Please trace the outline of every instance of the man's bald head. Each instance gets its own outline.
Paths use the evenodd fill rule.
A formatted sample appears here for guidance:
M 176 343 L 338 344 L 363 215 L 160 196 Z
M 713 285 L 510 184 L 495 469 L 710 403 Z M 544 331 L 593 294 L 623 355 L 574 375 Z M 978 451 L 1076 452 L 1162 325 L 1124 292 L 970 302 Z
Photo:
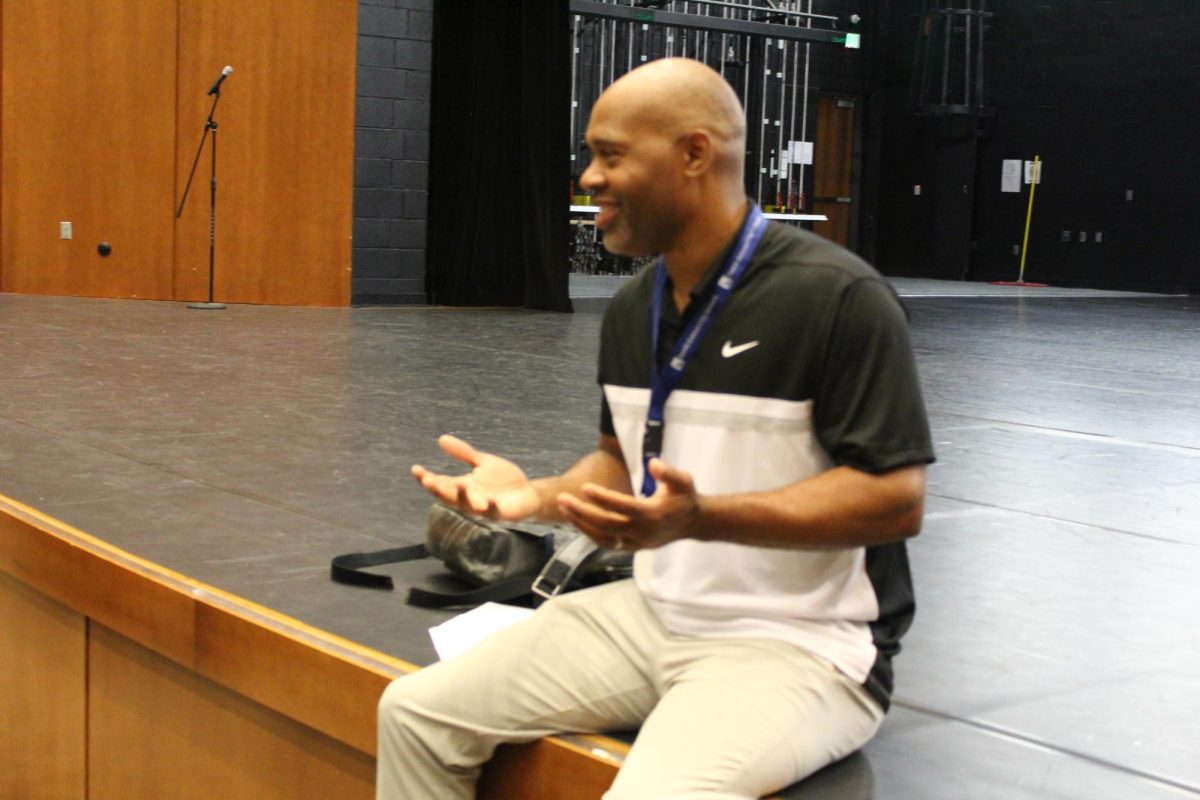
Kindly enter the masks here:
M 699 62 L 678 58 L 653 61 L 616 80 L 594 105 L 585 138 L 594 156 L 580 178 L 580 186 L 590 192 L 599 211 L 594 224 L 604 235 L 604 246 L 612 252 L 636 256 L 662 253 L 670 269 L 696 259 L 706 265 L 741 225 L 748 206 L 743 181 L 745 153 L 745 121 L 737 96 L 719 74 Z
M 684 58 L 670 58 L 652 61 L 628 73 L 613 83 L 599 98 L 592 113 L 617 115 L 630 127 L 673 138 L 700 131 L 708 135 L 718 156 L 717 167 L 724 173 L 734 173 L 740 183 L 744 164 L 746 128 L 743 110 L 736 94 L 720 74 L 700 62 Z

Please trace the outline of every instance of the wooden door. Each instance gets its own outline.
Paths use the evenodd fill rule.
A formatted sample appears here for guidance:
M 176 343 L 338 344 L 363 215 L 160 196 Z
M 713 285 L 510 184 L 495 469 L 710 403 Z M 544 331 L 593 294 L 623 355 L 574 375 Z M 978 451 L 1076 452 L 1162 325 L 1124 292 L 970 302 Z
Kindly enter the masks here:
M 184 188 L 213 100 L 206 92 L 227 64 L 236 70 L 225 83 L 216 116 L 219 143 L 213 283 L 215 299 L 222 302 L 330 306 L 348 306 L 350 296 L 351 244 L 354 192 L 354 150 L 356 3 L 323 0 L 206 0 L 179 3 L 178 126 L 174 164 L 177 187 Z M 209 272 L 211 139 L 206 145 L 183 215 L 177 222 L 174 273 L 177 299 L 207 300 Z
M 853 98 L 826 95 L 820 97 L 818 107 L 817 132 L 814 156 L 814 180 L 812 213 L 827 215 L 828 221 L 813 223 L 813 232 L 849 248 L 852 244 L 852 223 L 854 208 L 854 152 L 857 100 Z
M 24 0 L 3 3 L 3 158 L 3 246 L 0 290 L 36 294 L 168 299 L 172 294 L 176 34 L 176 0 L 124 0 L 120 2 L 69 2 L 65 0 Z M 110 243 L 111 254 L 103 257 L 97 250 L 101 242 Z M 63 223 L 70 223 L 70 239 L 60 233 Z

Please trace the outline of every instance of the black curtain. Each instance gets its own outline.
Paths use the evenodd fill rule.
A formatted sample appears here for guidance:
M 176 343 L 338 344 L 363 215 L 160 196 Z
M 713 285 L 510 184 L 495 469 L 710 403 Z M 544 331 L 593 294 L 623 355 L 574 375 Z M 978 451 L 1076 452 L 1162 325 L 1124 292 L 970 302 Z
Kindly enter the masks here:
M 438 0 L 434 5 L 433 56 L 426 291 L 429 303 L 447 305 L 522 306 L 533 309 L 571 311 L 568 293 L 570 52 L 567 3 L 562 0 L 506 0 L 497 3 L 474 0 Z

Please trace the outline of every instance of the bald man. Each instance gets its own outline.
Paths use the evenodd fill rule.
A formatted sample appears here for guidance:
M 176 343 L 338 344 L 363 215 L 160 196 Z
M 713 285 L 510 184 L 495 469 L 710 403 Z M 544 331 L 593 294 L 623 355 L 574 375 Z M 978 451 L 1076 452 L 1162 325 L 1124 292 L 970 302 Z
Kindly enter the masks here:
M 735 93 L 716 72 L 695 61 L 669 58 L 647 64 L 616 81 L 596 102 L 586 134 L 594 158 L 580 180 L 600 208 L 596 221 L 608 250 L 630 256 L 662 254 L 657 264 L 631 280 L 612 301 L 603 323 L 599 371 L 603 396 L 598 447 L 561 475 L 531 481 L 516 464 L 447 435 L 438 444 L 470 469 L 463 475 L 442 475 L 414 465 L 414 477 L 438 500 L 493 519 L 537 518 L 570 522 L 603 547 L 634 551 L 634 579 L 554 597 L 531 617 L 458 656 L 393 682 L 379 703 L 379 798 L 468 798 L 496 746 L 560 732 L 639 731 L 606 800 L 755 798 L 784 787 L 861 747 L 877 731 L 890 700 L 893 656 L 914 612 L 904 541 L 921 528 L 926 466 L 934 456 L 901 304 L 877 273 L 849 252 L 806 232 L 765 220 L 743 191 L 744 117 Z

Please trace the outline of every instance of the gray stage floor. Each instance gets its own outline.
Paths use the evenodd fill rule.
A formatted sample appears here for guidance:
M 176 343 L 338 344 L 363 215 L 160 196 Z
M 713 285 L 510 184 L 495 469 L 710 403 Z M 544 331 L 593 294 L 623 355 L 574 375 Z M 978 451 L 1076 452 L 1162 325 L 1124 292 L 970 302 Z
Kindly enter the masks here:
M 938 447 L 924 532 L 911 545 L 919 614 L 898 662 L 897 703 L 879 738 L 858 754 L 787 793 L 796 798 L 1101 798 L 1200 798 L 1200 317 L 1200 298 L 1011 290 L 990 296 L 943 296 L 962 286 L 903 286 Z M 419 308 L 337 310 L 239 306 L 200 312 L 179 304 L 0 295 L 0 491 L 149 559 L 336 633 L 419 664 L 435 658 L 425 630 L 449 614 L 405 608 L 400 595 L 335 585 L 327 579 L 330 555 L 420 540 L 427 500 L 407 473 L 412 462 L 448 467 L 434 441 L 447 430 L 514 457 L 534 475 L 561 468 L 595 442 L 598 394 L 593 373 L 599 314 Z M 412 565 L 394 570 L 403 582 L 432 580 L 435 566 Z

